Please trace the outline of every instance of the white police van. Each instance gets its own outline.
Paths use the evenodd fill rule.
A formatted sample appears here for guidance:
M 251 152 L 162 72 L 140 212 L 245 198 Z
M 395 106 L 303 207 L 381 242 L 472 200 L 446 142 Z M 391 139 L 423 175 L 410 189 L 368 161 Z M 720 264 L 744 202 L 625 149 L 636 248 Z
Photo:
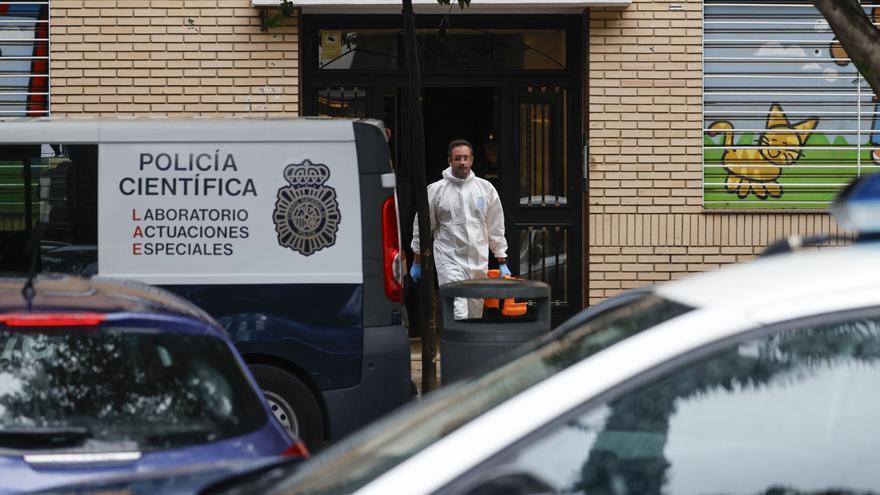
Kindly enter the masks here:
M 27 272 L 32 258 L 41 270 L 130 278 L 165 287 L 204 308 L 226 328 L 251 368 L 280 421 L 312 447 L 337 438 L 405 402 L 409 396 L 409 349 L 400 300 L 399 234 L 393 176 L 385 135 L 380 122 L 318 119 L 262 120 L 224 119 L 6 120 L 0 124 L 0 272 Z

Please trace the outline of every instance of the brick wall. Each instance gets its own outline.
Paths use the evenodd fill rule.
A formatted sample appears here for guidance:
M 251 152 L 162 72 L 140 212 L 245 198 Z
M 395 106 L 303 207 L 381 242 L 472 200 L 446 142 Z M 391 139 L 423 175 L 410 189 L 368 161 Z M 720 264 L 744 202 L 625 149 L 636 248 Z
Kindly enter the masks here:
M 826 214 L 804 213 L 704 213 L 702 207 L 702 2 L 698 0 L 667 2 L 635 0 L 625 9 L 591 9 L 588 38 L 589 64 L 589 189 L 584 228 L 589 259 L 585 283 L 587 303 L 592 304 L 621 290 L 712 269 L 727 263 L 748 260 L 773 241 L 795 233 L 839 232 L 836 225 Z M 671 5 L 681 6 L 682 10 L 670 10 Z
M 282 27 L 262 32 L 258 9 L 251 7 L 250 0 L 152 0 L 148 2 L 133 0 L 53 0 L 50 5 L 51 27 L 51 108 L 53 115 L 88 114 L 128 114 L 260 116 L 298 114 L 298 22 L 295 18 Z

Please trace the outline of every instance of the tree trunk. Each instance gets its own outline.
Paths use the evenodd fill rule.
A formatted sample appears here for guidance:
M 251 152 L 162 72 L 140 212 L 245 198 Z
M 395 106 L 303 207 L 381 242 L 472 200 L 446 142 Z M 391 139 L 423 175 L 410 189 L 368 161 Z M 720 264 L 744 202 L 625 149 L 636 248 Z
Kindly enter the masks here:
M 422 327 L 421 331 L 422 377 L 422 393 L 437 389 L 437 375 L 435 363 L 437 355 L 437 331 L 435 313 L 435 272 L 432 254 L 433 240 L 430 226 L 427 193 L 424 124 L 422 109 L 420 71 L 418 63 L 414 13 L 411 0 L 403 0 L 403 20 L 404 24 L 406 61 L 409 79 L 410 124 L 412 131 L 412 152 L 413 190 L 418 216 L 420 251 L 422 274 L 419 284 L 419 310 Z
M 880 31 L 874 26 L 858 0 L 813 0 L 814 5 L 822 14 L 829 24 L 841 45 L 860 73 L 870 85 L 875 95 L 880 97 L 880 48 Z

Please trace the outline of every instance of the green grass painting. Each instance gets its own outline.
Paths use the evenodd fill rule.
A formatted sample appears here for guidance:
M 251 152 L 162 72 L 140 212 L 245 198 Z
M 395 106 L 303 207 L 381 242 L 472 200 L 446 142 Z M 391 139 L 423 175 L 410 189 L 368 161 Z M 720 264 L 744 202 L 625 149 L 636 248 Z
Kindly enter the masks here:
M 837 136 L 832 140 L 822 133 L 813 133 L 807 140 L 801 156 L 793 165 L 785 167 L 778 180 L 783 189 L 782 197 L 761 199 L 752 194 L 743 199 L 726 190 L 725 184 L 728 174 L 721 163 L 723 134 L 713 137 L 704 134 L 704 207 L 708 209 L 714 208 L 769 209 L 825 209 L 843 187 L 861 174 L 874 173 L 880 170 L 871 160 L 871 149 L 855 147 L 842 136 Z M 756 134 L 747 133 L 740 136 L 736 142 L 737 146 L 752 146 L 756 144 Z M 814 147 L 821 149 L 808 149 Z

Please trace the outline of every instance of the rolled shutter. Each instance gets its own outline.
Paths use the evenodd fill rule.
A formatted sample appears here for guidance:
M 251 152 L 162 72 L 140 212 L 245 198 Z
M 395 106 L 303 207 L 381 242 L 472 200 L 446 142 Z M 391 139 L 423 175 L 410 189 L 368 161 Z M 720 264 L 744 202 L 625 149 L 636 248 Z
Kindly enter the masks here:
M 835 35 L 817 9 L 809 2 L 758 2 L 705 0 L 704 5 L 704 94 L 703 208 L 766 209 L 824 209 L 841 188 L 857 176 L 878 170 L 871 152 L 876 149 L 880 160 L 880 116 L 870 88 L 839 45 L 835 45 Z M 880 8 L 865 5 L 866 12 L 880 16 Z

